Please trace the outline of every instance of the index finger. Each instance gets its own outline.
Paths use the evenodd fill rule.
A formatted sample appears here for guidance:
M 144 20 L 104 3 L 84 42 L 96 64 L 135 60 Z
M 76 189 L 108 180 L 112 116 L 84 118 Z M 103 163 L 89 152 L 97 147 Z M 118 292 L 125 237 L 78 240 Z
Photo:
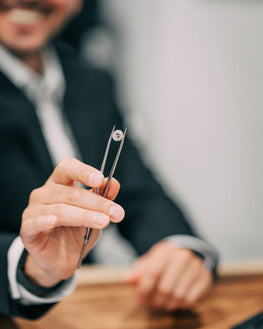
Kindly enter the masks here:
M 76 159 L 70 158 L 66 158 L 61 161 L 56 167 L 51 175 L 48 180 L 57 184 L 67 185 L 71 185 L 75 182 L 79 182 L 87 186 L 95 188 L 99 187 L 103 184 L 104 178 L 103 174 L 98 170 L 91 166 L 87 165 L 80 161 Z

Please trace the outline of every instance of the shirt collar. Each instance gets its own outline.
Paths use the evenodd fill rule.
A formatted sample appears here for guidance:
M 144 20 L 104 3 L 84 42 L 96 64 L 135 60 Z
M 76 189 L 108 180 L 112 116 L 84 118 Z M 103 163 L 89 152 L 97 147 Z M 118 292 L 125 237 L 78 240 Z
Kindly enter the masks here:
M 43 55 L 43 74 L 41 75 L 32 70 L 0 44 L 0 69 L 9 79 L 14 85 L 23 90 L 28 97 L 34 102 L 39 102 L 48 99 L 57 102 L 61 102 L 63 98 L 65 90 L 65 82 L 61 66 L 56 54 L 52 48 L 48 48 Z

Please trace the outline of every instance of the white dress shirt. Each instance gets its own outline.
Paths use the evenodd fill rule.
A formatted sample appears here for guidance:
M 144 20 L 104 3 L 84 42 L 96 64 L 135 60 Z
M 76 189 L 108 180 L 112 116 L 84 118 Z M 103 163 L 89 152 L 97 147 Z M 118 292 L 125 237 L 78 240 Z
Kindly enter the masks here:
M 50 49 L 44 53 L 43 60 L 44 66 L 42 75 L 40 75 L 30 69 L 0 45 L 0 68 L 5 75 L 20 89 L 36 107 L 36 113 L 54 165 L 55 165 L 62 159 L 66 157 L 78 157 L 79 153 L 68 123 L 63 116 L 62 109 L 62 104 L 65 88 L 65 82 L 62 70 L 58 59 L 54 51 Z M 29 292 L 16 281 L 16 275 L 18 263 L 23 251 L 24 247 L 20 237 L 17 237 L 10 246 L 8 254 L 8 273 L 11 296 L 26 305 L 31 304 L 52 303 L 60 300 L 71 293 L 75 288 L 76 283 L 74 277 L 68 280 L 50 295 L 44 298 L 36 296 Z M 206 242 L 194 237 L 183 235 L 174 235 L 166 238 L 177 247 L 187 248 L 197 252 L 202 255 L 204 259 L 204 263 L 208 268 L 213 269 L 218 260 L 218 256 L 216 250 Z M 95 249 L 95 256 L 100 262 L 105 263 L 105 259 L 108 259 L 107 250 L 120 250 L 123 248 L 112 248 L 102 242 L 97 247 L 97 252 Z M 135 259 L 136 255 L 135 251 L 128 247 L 127 259 L 126 263 L 130 263 Z M 113 239 L 116 240 L 116 234 Z

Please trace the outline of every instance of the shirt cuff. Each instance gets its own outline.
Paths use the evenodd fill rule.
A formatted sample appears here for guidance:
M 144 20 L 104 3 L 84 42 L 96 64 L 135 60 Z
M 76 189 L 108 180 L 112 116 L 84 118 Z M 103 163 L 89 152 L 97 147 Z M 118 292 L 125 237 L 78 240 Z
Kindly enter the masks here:
M 219 258 L 218 251 L 217 253 L 216 249 L 207 242 L 199 238 L 187 235 L 173 235 L 166 238 L 164 239 L 169 241 L 176 247 L 189 249 L 198 254 L 200 254 L 204 261 L 205 266 L 213 272 L 214 272 L 218 262 Z
M 69 279 L 65 281 L 56 288 L 46 295 L 40 297 L 28 291 L 27 289 L 17 282 L 17 275 L 18 265 L 24 251 L 24 246 L 22 241 L 20 237 L 17 237 L 12 243 L 9 248 L 7 257 L 8 259 L 8 277 L 9 281 L 10 293 L 12 298 L 20 301 L 21 304 L 26 305 L 34 305 L 54 303 L 58 302 L 71 294 L 74 290 L 76 286 L 76 279 L 75 275 Z

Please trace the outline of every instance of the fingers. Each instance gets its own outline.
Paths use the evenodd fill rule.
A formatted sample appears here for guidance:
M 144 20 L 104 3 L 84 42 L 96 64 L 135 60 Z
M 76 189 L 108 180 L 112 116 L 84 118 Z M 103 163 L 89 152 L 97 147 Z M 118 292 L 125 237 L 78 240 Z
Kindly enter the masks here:
M 210 271 L 204 267 L 200 276 L 196 283 L 191 286 L 188 292 L 186 300 L 191 304 L 193 304 L 199 300 L 201 300 L 209 291 L 213 285 L 213 277 Z
M 212 275 L 210 271 L 204 268 L 203 269 L 198 278 L 195 279 L 193 284 L 189 286 L 189 288 L 182 297 L 179 298 L 176 294 L 176 292 L 173 293 L 173 296 L 167 304 L 165 308 L 166 310 L 171 311 L 177 309 L 188 309 L 192 307 L 206 295 L 207 295 L 210 290 L 211 289 L 213 284 Z
M 186 295 L 189 289 L 199 276 L 203 266 L 203 263 L 201 259 L 193 258 L 190 255 L 191 259 L 184 259 L 184 266 L 181 270 L 179 276 L 179 280 L 176 281 L 173 288 L 173 294 L 178 300 L 183 299 Z
M 170 299 L 167 300 L 165 306 L 167 310 L 172 310 L 178 308 L 182 308 L 187 306 L 191 307 L 193 303 L 188 300 L 188 295 L 190 290 L 195 283 L 201 280 L 202 281 L 201 275 L 204 268 L 202 260 L 197 258 L 193 253 L 191 259 L 186 262 L 187 265 L 181 273 L 179 278 L 171 291 Z
M 178 309 L 190 308 L 199 300 L 206 295 L 211 288 L 213 282 L 211 272 L 205 268 L 201 259 L 189 250 L 176 248 L 166 241 L 157 244 L 138 262 L 133 273 L 129 277 L 127 282 L 137 283 L 137 299 L 140 304 L 146 304 L 152 307 L 170 311 Z
M 67 158 L 62 160 L 56 167 L 53 172 L 48 181 L 53 182 L 57 184 L 67 185 L 71 185 L 75 182 L 79 182 L 87 186 L 93 187 L 95 188 L 100 186 L 103 182 L 103 174 L 98 170 L 88 165 L 87 165 L 76 159 L 71 158 Z
M 192 260 L 182 272 L 174 287 L 167 296 L 166 300 L 162 299 L 162 300 L 159 304 L 155 302 L 153 305 L 164 309 L 168 311 L 172 311 L 178 309 L 188 309 L 192 307 L 203 297 L 208 293 L 212 286 L 212 275 L 210 271 L 204 267 L 202 261 L 197 258 L 194 254 Z M 159 298 L 155 297 L 155 301 Z
M 85 215 L 84 211 L 92 211 L 107 215 L 113 222 L 118 222 L 122 220 L 125 214 L 123 208 L 114 202 L 94 193 L 93 191 L 89 191 L 85 189 L 72 186 L 65 186 L 57 184 L 47 184 L 43 187 L 35 190 L 31 193 L 30 200 L 31 207 L 26 210 L 26 218 L 40 216 L 40 210 L 45 212 L 41 214 L 46 214 L 49 210 L 48 214 L 53 214 L 60 217 L 62 215 L 61 206 L 62 204 L 74 206 L 77 210 L 76 214 L 72 219 L 72 225 L 77 224 L 73 221 L 75 217 L 80 215 L 80 219 Z M 118 193 L 120 186 L 116 180 L 113 180 L 110 185 L 109 194 L 109 198 L 114 198 Z M 45 210 L 42 205 L 49 205 L 50 207 Z M 81 208 L 83 211 L 77 209 L 77 208 Z M 88 212 L 89 216 L 92 213 Z
M 77 206 L 81 206 L 86 205 L 88 199 L 93 198 L 95 201 L 99 195 L 95 194 L 93 190 L 89 190 L 75 186 L 66 186 L 58 184 L 50 184 L 46 183 L 43 187 L 35 189 L 31 193 L 30 198 L 30 202 L 33 203 L 49 204 L 56 203 L 64 203 L 73 204 Z M 107 196 L 107 199 L 114 200 L 118 193 L 120 188 L 120 184 L 116 179 L 112 179 Z M 105 186 L 107 179 L 105 179 L 102 188 Z
M 173 246 L 171 251 L 170 260 L 158 285 L 157 290 L 153 299 L 152 300 L 152 304 L 156 307 L 162 307 L 166 306 L 169 302 L 172 296 L 170 295 L 177 289 L 179 289 L 179 293 L 178 298 L 180 299 L 183 294 L 187 286 L 195 275 L 196 274 L 191 271 L 195 270 L 191 265 L 191 257 L 192 253 L 188 250 L 176 249 Z M 190 273 L 187 276 L 186 273 Z
M 107 193 L 106 198 L 110 200 L 114 200 L 118 194 L 118 193 L 120 189 L 120 185 L 118 181 L 114 178 L 112 178 L 110 182 L 109 188 Z M 108 179 L 109 178 L 105 178 L 104 181 L 99 190 L 99 195 L 102 195 L 104 191 L 104 187 L 106 186 Z
M 114 200 L 117 196 L 119 192 L 120 188 L 120 183 L 114 178 L 112 178 L 110 182 L 109 188 L 107 193 L 106 198 L 110 200 Z M 99 195 L 102 195 L 105 185 L 107 184 L 108 178 L 105 178 L 103 183 L 101 187 L 100 188 Z
M 69 205 L 61 204 L 57 204 L 55 205 L 46 206 L 42 207 L 38 207 L 37 211 L 41 214 L 45 214 L 46 213 L 51 215 L 55 214 L 57 218 L 56 226 L 67 226 L 82 227 L 101 228 L 105 228 L 110 222 L 110 217 L 106 214 L 95 211 L 80 208 Z
M 88 227 L 101 229 L 106 227 L 110 223 L 111 219 L 111 215 L 106 213 L 100 212 L 98 210 L 94 211 L 89 209 L 85 209 L 61 203 L 49 205 L 41 205 L 31 206 L 26 212 L 24 216 L 26 217 L 25 221 L 29 220 L 30 218 L 34 218 L 42 216 L 48 216 L 52 215 L 57 217 L 56 226 L 61 226 L 84 227 Z
M 133 271 L 127 279 L 127 282 L 137 282 L 137 288 L 136 292 L 137 296 L 137 300 L 139 304 L 143 304 L 147 302 L 151 297 L 167 265 L 167 261 L 169 260 L 166 248 L 162 248 L 162 244 L 157 248 L 153 247 L 149 252 L 149 253 L 142 257 L 138 260 Z
M 144 267 L 143 269 L 143 273 L 137 287 L 137 299 L 140 304 L 142 304 L 148 301 L 151 297 L 160 278 L 166 264 L 166 258 L 159 259 L 158 263 L 156 263 L 152 258 L 149 262 L 145 261 Z
M 71 226 L 68 218 L 61 220 L 57 217 L 53 215 L 44 215 L 28 219 L 24 221 L 21 227 L 20 234 L 23 240 L 23 241 L 27 242 L 34 241 L 36 237 L 40 234 L 44 233 L 48 233 L 56 227 L 63 226 Z M 100 234 L 100 230 L 103 225 L 99 225 L 95 224 L 93 228 L 95 228 L 91 234 L 90 240 L 87 246 L 87 251 L 90 250 L 95 243 L 97 239 Z M 76 228 L 77 226 L 81 227 L 81 223 L 77 223 Z M 93 223 L 89 222 L 89 226 L 91 227 Z M 100 229 L 96 229 L 97 226 Z M 80 235 L 83 236 L 84 233 Z
M 36 218 L 29 219 L 23 222 L 22 227 L 21 225 L 20 235 L 25 238 L 30 238 L 42 232 L 48 231 L 54 228 L 56 224 L 57 219 L 56 216 L 52 215 L 47 215 L 45 216 L 40 216 Z

